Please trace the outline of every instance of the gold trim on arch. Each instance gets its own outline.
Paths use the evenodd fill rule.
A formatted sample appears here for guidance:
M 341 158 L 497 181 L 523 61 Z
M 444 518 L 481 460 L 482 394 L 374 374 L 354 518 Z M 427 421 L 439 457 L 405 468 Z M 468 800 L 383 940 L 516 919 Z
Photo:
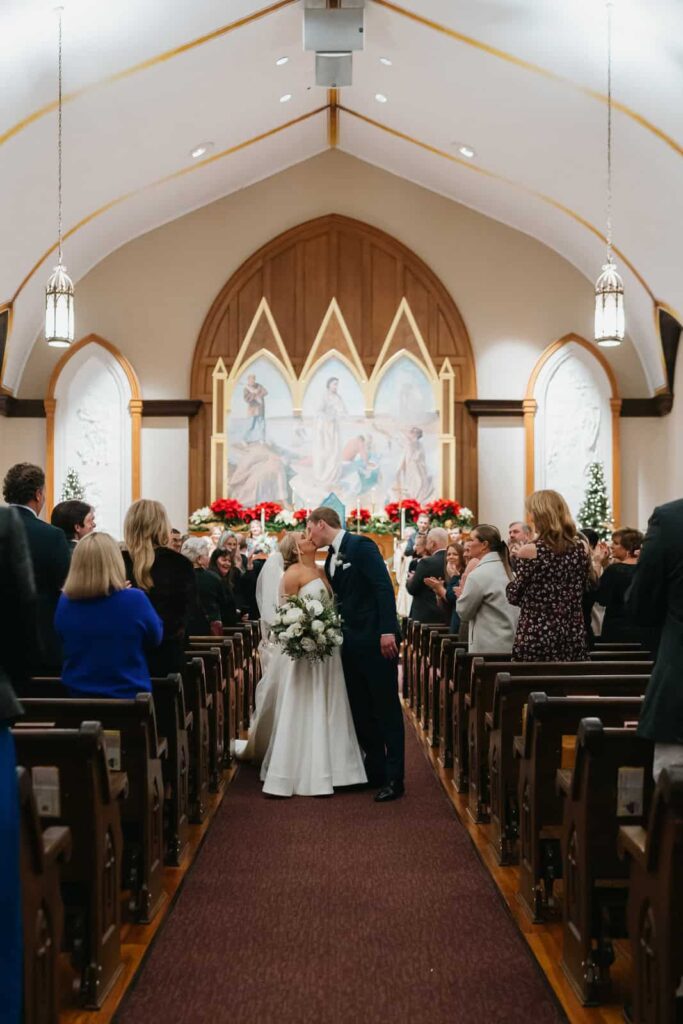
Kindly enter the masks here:
M 614 371 L 599 349 L 577 334 L 569 333 L 547 347 L 537 361 L 530 375 L 523 404 L 525 436 L 525 479 L 527 496 L 535 490 L 535 419 L 538 406 L 534 393 L 538 378 L 545 364 L 561 349 L 570 344 L 574 344 L 588 352 L 593 356 L 605 372 L 611 388 L 610 404 L 612 419 L 612 502 L 614 521 L 619 524 L 621 512 L 621 460 L 620 437 L 620 413 L 622 404 Z
M 129 384 L 131 395 L 129 402 L 129 409 L 131 420 L 131 497 L 133 502 L 141 497 L 141 425 L 143 400 L 138 379 L 130 361 L 113 344 L 96 334 L 92 333 L 81 339 L 66 351 L 55 366 L 50 377 L 44 402 L 46 417 L 46 512 L 49 517 L 54 504 L 54 443 L 54 422 L 57 403 L 55 393 L 60 375 L 73 356 L 89 344 L 96 344 L 108 351 L 116 360 L 124 371 Z
M 483 42 L 415 12 L 408 10 L 389 0 L 372 0 L 375 4 L 414 22 L 491 56 L 520 68 L 566 86 L 586 96 L 607 105 L 607 96 L 598 90 L 583 86 L 569 78 L 489 44 Z M 683 146 L 665 132 L 642 115 L 625 104 L 612 98 L 612 106 L 654 135 L 675 151 L 679 156 L 683 156 Z
M 294 4 L 297 0 L 279 0 L 269 6 L 178 46 L 162 52 L 71 92 L 64 94 L 62 102 L 66 104 L 90 92 L 125 79 L 135 74 L 166 62 L 278 11 Z M 30 125 L 45 116 L 57 110 L 58 104 L 56 100 L 41 107 L 0 134 L 0 146 Z

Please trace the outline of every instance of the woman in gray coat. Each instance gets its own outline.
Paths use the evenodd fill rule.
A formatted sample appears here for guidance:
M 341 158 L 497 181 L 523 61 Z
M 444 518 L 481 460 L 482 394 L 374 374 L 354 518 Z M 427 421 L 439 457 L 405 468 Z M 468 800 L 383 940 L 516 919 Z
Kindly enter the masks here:
M 508 549 L 497 528 L 486 524 L 479 524 L 472 530 L 469 541 L 471 557 L 479 560 L 479 564 L 467 577 L 461 596 L 457 599 L 456 610 L 461 620 L 469 623 L 469 649 L 471 653 L 500 652 L 511 652 L 515 636 L 519 611 L 507 601 L 506 588 L 512 577 Z

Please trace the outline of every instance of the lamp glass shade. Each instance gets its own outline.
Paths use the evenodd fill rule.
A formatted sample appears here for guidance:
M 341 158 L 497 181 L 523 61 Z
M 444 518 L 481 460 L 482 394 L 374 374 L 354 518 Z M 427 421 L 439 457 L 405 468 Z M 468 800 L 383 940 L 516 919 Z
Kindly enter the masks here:
M 74 288 L 64 266 L 60 263 L 55 269 L 47 284 L 46 293 L 45 339 L 50 346 L 57 347 L 67 347 L 71 345 L 75 335 L 74 312 Z
M 623 282 L 616 269 L 616 265 L 610 257 L 604 266 L 595 286 L 595 312 L 594 335 L 596 343 L 602 347 L 616 347 L 622 343 L 625 333 L 624 292 Z

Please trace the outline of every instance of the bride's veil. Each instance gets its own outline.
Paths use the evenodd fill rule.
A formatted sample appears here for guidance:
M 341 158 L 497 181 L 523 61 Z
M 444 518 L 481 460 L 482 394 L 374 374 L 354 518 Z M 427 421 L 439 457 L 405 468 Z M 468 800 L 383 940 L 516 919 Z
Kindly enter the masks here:
M 260 614 L 262 635 L 264 640 L 268 639 L 269 629 L 273 622 L 280 600 L 280 586 L 284 572 L 284 561 L 282 555 L 279 550 L 271 554 L 265 563 L 258 577 L 256 585 L 256 599 Z

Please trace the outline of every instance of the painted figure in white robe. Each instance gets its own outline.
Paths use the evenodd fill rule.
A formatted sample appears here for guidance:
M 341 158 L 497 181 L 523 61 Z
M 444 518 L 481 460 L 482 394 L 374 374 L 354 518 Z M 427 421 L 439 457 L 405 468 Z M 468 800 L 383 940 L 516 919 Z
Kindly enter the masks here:
M 313 448 L 313 471 L 319 485 L 324 488 L 331 488 L 337 480 L 341 469 L 340 417 L 347 415 L 347 408 L 338 390 L 340 380 L 336 377 L 330 377 L 326 383 L 325 393 L 317 411 L 314 429 Z
M 400 497 L 414 498 L 421 503 L 425 502 L 433 495 L 433 480 L 428 471 L 425 449 L 422 442 L 423 432 L 420 427 L 414 426 L 408 431 L 403 457 L 397 471 L 395 488 Z

